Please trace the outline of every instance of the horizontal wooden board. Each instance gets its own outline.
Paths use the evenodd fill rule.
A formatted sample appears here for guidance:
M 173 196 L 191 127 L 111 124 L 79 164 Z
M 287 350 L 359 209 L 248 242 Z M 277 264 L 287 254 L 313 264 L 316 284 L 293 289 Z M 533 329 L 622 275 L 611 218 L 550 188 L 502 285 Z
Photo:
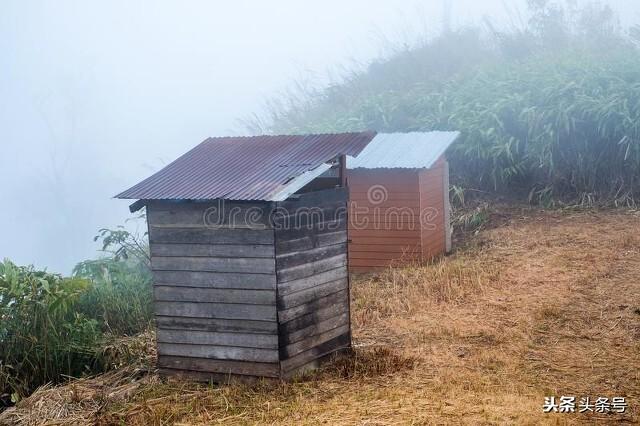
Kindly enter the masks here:
M 404 204 L 399 204 L 383 206 L 372 206 L 365 203 L 364 204 L 355 202 L 351 203 L 349 212 L 350 216 L 350 226 L 360 223 L 360 218 L 373 217 L 377 217 L 378 221 L 385 222 L 390 218 L 394 220 L 400 219 L 405 220 L 410 217 L 411 219 L 420 218 L 421 208 L 418 200 L 412 207 Z
M 309 289 L 300 291 L 286 295 L 278 295 L 277 305 L 279 310 L 285 310 L 308 303 L 314 300 L 324 297 L 342 290 L 348 290 L 348 278 L 343 278 L 338 280 L 316 286 Z
M 150 204 L 147 209 L 147 218 L 149 223 L 155 226 L 182 227 L 249 227 L 259 229 L 271 228 L 271 213 L 273 209 L 271 203 L 244 203 L 225 200 L 220 200 L 215 202 L 199 203 L 160 203 Z
M 340 202 L 347 202 L 349 192 L 347 188 L 332 188 L 334 189 L 321 190 L 295 196 L 285 201 L 276 203 L 276 208 L 280 209 L 281 208 L 287 210 L 294 210 L 301 207 L 310 207 L 333 204 Z
M 350 331 L 342 335 L 316 346 L 309 350 L 301 353 L 291 358 L 281 361 L 281 366 L 282 372 L 286 374 L 312 361 L 320 358 L 332 353 L 351 346 L 351 338 Z
M 308 326 L 290 333 L 281 333 L 279 337 L 279 343 L 280 347 L 285 347 L 291 344 L 296 343 L 310 337 L 318 335 L 342 326 L 349 326 L 349 316 L 348 312 L 344 312 L 344 313 Z
M 343 324 L 338 327 L 316 335 L 310 336 L 297 342 L 288 345 L 280 349 L 280 356 L 282 360 L 288 359 L 301 353 L 307 351 L 324 343 L 349 332 L 349 324 Z
M 407 261 L 418 260 L 421 258 L 421 253 L 413 253 L 383 252 L 359 252 L 355 251 L 349 253 L 349 259 L 352 260 L 368 259 L 385 260 L 403 260 Z
M 221 245 L 209 244 L 168 244 L 156 243 L 150 245 L 151 256 L 168 257 L 213 257 L 266 258 L 273 258 L 275 254 L 274 246 L 270 245 L 241 245 L 225 244 Z
M 236 332 L 245 333 L 268 334 L 276 335 L 278 332 L 278 327 L 276 321 L 239 320 L 219 319 L 184 317 L 160 316 L 155 317 L 156 326 L 160 329 L 204 331 L 215 332 Z
M 279 296 L 285 296 L 295 292 L 306 290 L 316 286 L 348 277 L 347 269 L 343 266 L 334 269 L 319 273 L 308 277 L 282 283 L 278 284 L 278 292 Z
M 168 356 L 158 356 L 158 367 L 164 369 L 193 371 L 207 373 L 232 374 L 254 376 L 278 377 L 280 370 L 278 363 L 247 362 L 240 361 L 219 360 L 199 358 Z
M 273 290 L 248 290 L 226 289 L 215 289 L 184 287 L 160 285 L 154 285 L 154 296 L 156 301 L 195 302 L 226 303 L 256 304 L 263 305 L 276 303 L 276 292 Z
M 309 250 L 315 248 L 338 244 L 347 242 L 348 239 L 346 230 L 341 230 L 336 232 L 313 235 L 314 234 L 305 235 L 299 238 L 285 241 L 278 240 L 276 246 L 278 253 L 287 253 L 297 251 Z
M 351 244 L 366 245 L 388 245 L 395 246 L 401 244 L 406 244 L 414 246 L 421 245 L 421 238 L 419 232 L 417 235 L 411 238 L 403 237 L 385 237 L 375 236 L 371 237 L 355 236 L 350 236 Z
M 286 269 L 281 269 L 277 271 L 277 279 L 279 283 L 283 283 L 308 277 L 347 265 L 347 253 L 332 257 Z
M 353 194 L 365 194 L 365 198 L 368 194 L 373 195 L 373 191 L 380 193 L 392 193 L 396 192 L 417 194 L 420 190 L 417 178 L 403 182 L 397 182 L 377 180 L 377 184 L 374 180 L 356 182 L 354 183 L 349 183 L 350 189 L 350 199 L 353 199 Z M 361 198 L 362 198 L 362 195 L 356 195 Z
M 420 230 L 388 230 L 366 229 L 350 229 L 349 233 L 349 237 L 353 240 L 360 237 L 367 238 L 405 238 L 409 239 L 414 238 L 419 238 L 420 234 Z
M 193 271 L 153 271 L 154 284 L 159 285 L 163 285 L 211 288 L 246 289 L 276 289 L 276 279 L 275 275 L 235 273 L 224 273 Z
M 367 188 L 373 185 L 382 185 L 389 188 L 398 188 L 407 190 L 417 188 L 419 180 L 419 176 L 417 171 L 408 169 L 404 170 L 396 169 L 377 169 L 373 170 L 348 170 L 348 185 L 351 191 L 359 190 L 362 188 Z
M 178 243 L 201 244 L 233 244 L 244 245 L 259 244 L 272 245 L 274 241 L 274 230 L 232 229 L 189 228 L 161 228 L 151 225 L 149 228 L 149 240 L 151 244 L 156 243 Z
M 409 254 L 414 253 L 419 253 L 421 250 L 421 244 L 408 245 L 404 245 L 400 244 L 396 245 L 379 245 L 356 244 L 354 243 L 349 245 L 349 253 L 356 252 L 360 253 L 371 252 L 382 252 L 402 254 L 405 253 Z
M 413 261 L 410 261 L 401 259 L 391 260 L 369 259 L 354 259 L 350 261 L 350 267 L 379 267 L 383 268 L 393 266 L 395 267 L 413 263 Z
M 276 306 L 267 305 L 232 304 L 218 303 L 169 302 L 163 301 L 158 301 L 154 303 L 156 315 L 169 316 L 203 318 L 232 319 L 240 319 L 262 321 L 276 321 Z
M 278 311 L 278 317 L 281 324 L 283 324 L 294 319 L 308 314 L 323 308 L 331 304 L 343 304 L 348 305 L 349 301 L 348 299 L 349 295 L 347 290 L 343 290 L 336 293 L 312 301 L 308 303 L 284 310 Z
M 236 258 L 214 257 L 156 257 L 151 257 L 151 264 L 154 271 L 172 270 L 173 271 L 201 271 L 210 272 L 260 274 L 271 274 L 275 273 L 275 260 L 263 258 Z
M 420 200 L 417 195 L 416 198 L 412 200 L 397 200 L 389 199 L 379 202 L 373 202 L 367 199 L 352 199 L 350 202 L 350 212 L 353 213 L 363 212 L 364 208 L 371 212 L 377 209 L 378 211 L 386 209 L 395 208 L 397 209 L 404 208 L 420 209 Z M 356 208 L 359 210 L 354 210 Z
M 420 191 L 408 191 L 405 189 L 401 190 L 387 190 L 385 194 L 386 194 L 386 199 L 392 201 L 419 200 L 420 196 Z M 357 201 L 364 200 L 362 201 L 371 200 L 373 193 L 367 190 L 363 192 L 351 191 L 350 196 L 350 201 Z
M 424 227 L 419 223 L 396 222 L 392 220 L 386 222 L 374 220 L 363 220 L 362 218 L 358 218 L 358 225 L 353 227 L 352 230 L 369 231 L 411 231 L 420 232 Z
M 367 225 L 368 224 L 381 224 L 383 225 L 388 223 L 399 224 L 397 223 L 406 224 L 413 224 L 420 225 L 420 215 L 412 211 L 400 212 L 389 211 L 387 215 L 384 210 L 377 212 L 352 214 L 350 225 L 352 227 L 357 224 Z
M 252 362 L 271 363 L 279 362 L 279 357 L 278 350 L 269 349 L 244 348 L 225 346 L 162 343 L 157 343 L 158 356 L 175 356 L 224 360 L 248 361 Z
M 346 231 L 347 227 L 347 223 L 346 219 L 336 221 L 332 221 L 320 223 L 307 227 L 303 227 L 291 229 L 276 229 L 277 240 L 276 253 L 277 254 L 281 253 L 280 245 L 282 242 L 294 240 L 307 237 L 316 238 L 318 235 L 334 233 L 340 231 Z
M 270 377 L 235 374 L 226 374 L 197 371 L 179 370 L 167 368 L 160 368 L 158 371 L 159 375 L 163 377 L 173 377 L 185 380 L 208 383 L 223 384 L 235 384 L 254 385 L 259 383 L 268 382 L 278 383 L 281 379 L 278 377 Z
M 344 314 L 349 315 L 349 303 L 337 303 L 332 305 L 323 306 L 305 315 L 300 316 L 290 321 L 280 324 L 279 329 L 280 338 L 287 339 L 287 336 L 295 335 L 299 331 L 311 327 L 315 327 L 319 323 Z M 289 343 L 287 340 L 285 343 Z
M 345 220 L 348 212 L 347 203 L 343 202 L 338 204 L 322 205 L 311 207 L 300 207 L 290 210 L 279 209 L 274 216 L 274 228 L 277 230 L 283 230 L 302 227 L 309 227 L 321 223 Z
M 341 243 L 341 244 L 326 246 L 307 250 L 288 253 L 279 252 L 275 262 L 279 270 L 286 269 L 305 264 L 336 256 L 347 252 L 347 243 Z
M 227 333 L 185 330 L 172 330 L 159 328 L 156 334 L 157 342 L 162 343 L 188 344 L 195 345 L 206 345 L 225 346 L 268 349 L 278 349 L 278 338 L 276 335 L 243 333 Z
M 349 268 L 350 273 L 353 274 L 362 275 L 366 275 L 380 272 L 388 268 L 387 266 L 383 267 L 376 267 L 368 266 L 364 267 L 360 266 L 358 267 L 351 265 Z

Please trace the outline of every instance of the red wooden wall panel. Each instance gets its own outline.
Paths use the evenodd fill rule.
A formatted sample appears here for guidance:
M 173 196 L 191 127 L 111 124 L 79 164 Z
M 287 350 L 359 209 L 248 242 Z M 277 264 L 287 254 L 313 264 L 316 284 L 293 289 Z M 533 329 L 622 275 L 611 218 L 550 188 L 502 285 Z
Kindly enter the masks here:
M 445 210 L 448 193 L 444 188 L 447 169 L 445 160 L 442 156 L 430 170 L 402 169 L 363 169 L 349 170 L 347 181 L 350 193 L 349 248 L 349 264 L 351 272 L 363 272 L 375 269 L 427 260 L 445 252 L 446 242 Z

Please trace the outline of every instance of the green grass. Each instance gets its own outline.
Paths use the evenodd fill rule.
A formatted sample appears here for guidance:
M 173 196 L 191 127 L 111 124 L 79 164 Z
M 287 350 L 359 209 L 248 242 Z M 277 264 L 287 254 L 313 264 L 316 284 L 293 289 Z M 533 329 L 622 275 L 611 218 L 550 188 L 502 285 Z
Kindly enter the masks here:
M 75 310 L 79 300 L 91 284 L 86 280 L 78 278 L 65 278 L 29 267 L 18 267 L 6 259 L 0 266 L 0 393 L 10 393 L 14 401 L 20 397 L 27 395 L 37 387 L 50 381 L 58 381 L 63 375 L 77 376 L 94 369 L 95 363 L 94 348 L 101 335 L 97 321 Z
M 0 407 L 28 395 L 38 387 L 49 382 L 59 382 L 67 378 L 96 373 L 120 366 L 130 355 L 121 337 L 136 335 L 148 329 L 152 319 L 152 287 L 146 245 L 125 231 L 102 230 L 101 234 L 108 256 L 100 259 L 82 262 L 76 266 L 72 278 L 37 270 L 31 266 L 18 266 L 7 260 L 0 263 L 0 396 L 9 394 L 0 400 Z

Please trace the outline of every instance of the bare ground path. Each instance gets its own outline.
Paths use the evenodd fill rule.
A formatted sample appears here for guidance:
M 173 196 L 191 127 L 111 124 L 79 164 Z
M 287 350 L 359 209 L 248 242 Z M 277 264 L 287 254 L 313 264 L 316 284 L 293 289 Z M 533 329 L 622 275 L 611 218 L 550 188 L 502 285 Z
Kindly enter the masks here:
M 55 417 L 55 407 L 62 407 L 69 413 L 66 418 L 102 423 L 145 424 L 256 424 L 532 424 L 640 423 L 640 213 L 625 211 L 566 213 L 527 212 L 512 217 L 509 224 L 484 232 L 452 256 L 428 266 L 390 271 L 353 280 L 353 315 L 356 357 L 337 359 L 321 373 L 294 384 L 213 387 L 177 382 L 162 383 L 153 375 L 144 376 L 133 387 L 130 382 L 81 382 L 72 393 L 68 387 L 45 391 L 23 402 L 13 417 L 36 421 Z M 629 407 L 626 414 L 542 414 L 544 396 L 626 397 Z M 126 392 L 107 394 L 103 389 L 127 385 Z

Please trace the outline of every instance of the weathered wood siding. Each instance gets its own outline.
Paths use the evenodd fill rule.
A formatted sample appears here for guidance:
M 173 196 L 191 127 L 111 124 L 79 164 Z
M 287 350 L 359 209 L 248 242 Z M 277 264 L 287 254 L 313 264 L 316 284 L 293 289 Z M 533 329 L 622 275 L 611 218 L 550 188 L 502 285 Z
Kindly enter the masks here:
M 448 168 L 445 158 L 441 157 L 431 169 L 423 170 L 401 169 L 357 169 L 348 171 L 348 185 L 350 189 L 349 256 L 349 267 L 352 272 L 365 272 L 390 266 L 396 266 L 429 259 L 445 252 L 447 246 L 448 218 L 448 187 Z
M 275 238 L 269 215 L 273 206 L 269 203 L 235 203 L 226 201 L 222 203 L 166 202 L 152 202 L 147 205 L 151 258 L 154 280 L 155 311 L 157 328 L 158 366 L 165 374 L 179 374 L 197 378 L 214 379 L 230 374 L 245 376 L 280 377 L 276 293 Z
M 349 280 L 347 262 L 347 209 L 348 191 L 343 188 L 316 192 L 303 195 L 298 199 L 277 203 L 275 230 L 278 332 L 279 354 L 282 377 L 289 377 L 331 353 L 350 346 Z

